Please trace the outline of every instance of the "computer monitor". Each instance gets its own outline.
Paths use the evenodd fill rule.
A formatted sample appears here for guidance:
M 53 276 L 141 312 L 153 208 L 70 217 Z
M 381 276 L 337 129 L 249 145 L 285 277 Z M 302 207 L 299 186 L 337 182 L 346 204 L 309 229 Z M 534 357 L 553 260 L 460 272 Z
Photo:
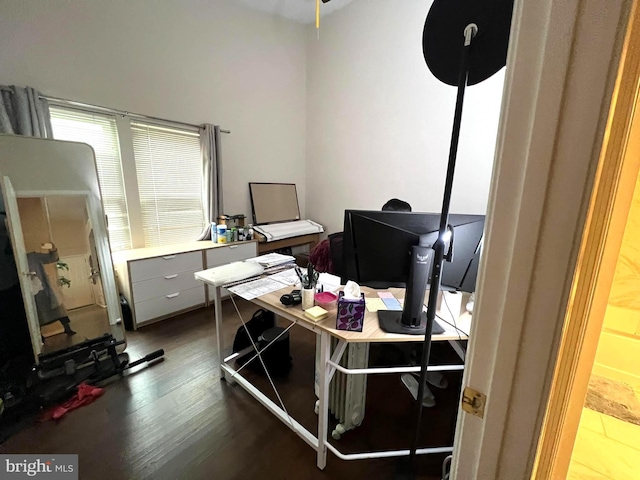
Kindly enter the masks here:
M 450 214 L 448 223 L 453 226 L 454 236 L 452 261 L 444 263 L 441 278 L 441 285 L 444 290 L 452 290 L 473 293 L 475 290 L 483 236 L 485 219 L 485 215 L 468 215 Z
M 430 280 L 433 257 L 432 245 L 437 239 L 441 214 L 380 211 L 346 210 L 344 219 L 343 254 L 343 283 L 349 280 L 374 288 L 405 287 L 405 307 L 402 312 L 379 311 L 379 319 L 382 329 L 397 333 L 424 334 L 427 318 L 423 311 L 424 293 Z M 449 224 L 453 227 L 454 247 L 453 262 L 443 265 L 442 285 L 444 289 L 455 290 L 475 287 L 474 265 L 477 274 L 477 258 L 484 225 L 484 216 L 474 215 L 450 215 Z M 441 330 L 438 325 L 433 325 L 434 333 Z

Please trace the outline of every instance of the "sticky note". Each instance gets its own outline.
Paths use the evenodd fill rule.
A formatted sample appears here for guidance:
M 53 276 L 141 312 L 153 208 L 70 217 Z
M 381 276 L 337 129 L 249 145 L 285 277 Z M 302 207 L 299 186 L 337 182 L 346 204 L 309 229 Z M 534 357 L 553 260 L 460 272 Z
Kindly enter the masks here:
M 381 298 L 365 298 L 366 306 L 369 312 L 376 312 L 379 310 L 386 310 L 387 308 Z
M 386 298 L 394 298 L 393 294 L 390 292 L 378 292 L 378 296 L 383 299 Z
M 401 305 L 399 301 L 395 298 L 394 297 L 390 298 L 383 298 L 381 299 L 384 303 L 387 308 L 391 310 L 394 309 L 400 309 L 401 311 Z
M 308 309 L 304 311 L 304 315 L 308 318 L 312 320 L 316 321 L 320 320 L 324 318 L 328 315 L 328 311 L 319 306 L 315 306 L 313 307 Z

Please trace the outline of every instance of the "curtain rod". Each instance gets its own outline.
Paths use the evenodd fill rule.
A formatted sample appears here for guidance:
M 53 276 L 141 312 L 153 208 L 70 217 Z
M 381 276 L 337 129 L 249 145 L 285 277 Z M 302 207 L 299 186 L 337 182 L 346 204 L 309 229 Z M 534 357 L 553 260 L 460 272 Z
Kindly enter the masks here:
M 90 109 L 99 110 L 109 113 L 132 117 L 133 118 L 152 120 L 201 129 L 201 126 L 184 122 L 170 120 L 157 117 L 138 114 L 111 108 L 64 99 L 42 95 L 40 98 L 54 103 Z M 0 91 L 5 91 L 13 93 L 13 90 L 5 87 L 0 87 Z M 219 129 L 221 133 L 230 134 L 230 130 Z
M 106 112 L 113 113 L 134 118 L 152 120 L 186 126 L 201 129 L 200 125 L 191 124 L 186 122 L 175 121 L 157 117 L 133 113 L 112 108 L 78 102 L 54 97 L 43 96 L 41 97 L 51 102 L 60 104 L 80 107 L 92 109 L 98 109 Z M 221 133 L 230 134 L 230 130 L 219 129 Z

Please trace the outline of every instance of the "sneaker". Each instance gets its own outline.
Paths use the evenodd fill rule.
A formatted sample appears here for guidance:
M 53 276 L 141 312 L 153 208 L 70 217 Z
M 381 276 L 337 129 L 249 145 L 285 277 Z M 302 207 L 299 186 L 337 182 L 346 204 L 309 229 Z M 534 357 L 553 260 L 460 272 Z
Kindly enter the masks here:
M 406 387 L 409 391 L 414 399 L 415 400 L 417 399 L 419 384 L 418 380 L 410 373 L 406 373 L 401 375 L 401 380 Z M 425 384 L 422 401 L 422 407 L 431 407 L 435 406 L 435 398 L 433 394 L 429 388 Z
M 448 386 L 448 382 L 441 372 L 433 371 L 435 372 L 427 372 L 426 377 L 426 381 L 431 385 L 437 388 L 442 389 L 446 389 Z

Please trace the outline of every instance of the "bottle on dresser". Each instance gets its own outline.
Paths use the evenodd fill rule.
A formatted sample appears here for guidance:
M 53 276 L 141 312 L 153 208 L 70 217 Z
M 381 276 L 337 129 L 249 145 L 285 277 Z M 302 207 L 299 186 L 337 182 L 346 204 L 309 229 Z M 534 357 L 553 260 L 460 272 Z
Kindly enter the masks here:
M 226 225 L 217 225 L 217 243 L 227 243 L 227 230 Z
M 212 222 L 210 227 L 210 231 L 211 241 L 215 243 L 217 243 L 217 227 L 216 223 Z

